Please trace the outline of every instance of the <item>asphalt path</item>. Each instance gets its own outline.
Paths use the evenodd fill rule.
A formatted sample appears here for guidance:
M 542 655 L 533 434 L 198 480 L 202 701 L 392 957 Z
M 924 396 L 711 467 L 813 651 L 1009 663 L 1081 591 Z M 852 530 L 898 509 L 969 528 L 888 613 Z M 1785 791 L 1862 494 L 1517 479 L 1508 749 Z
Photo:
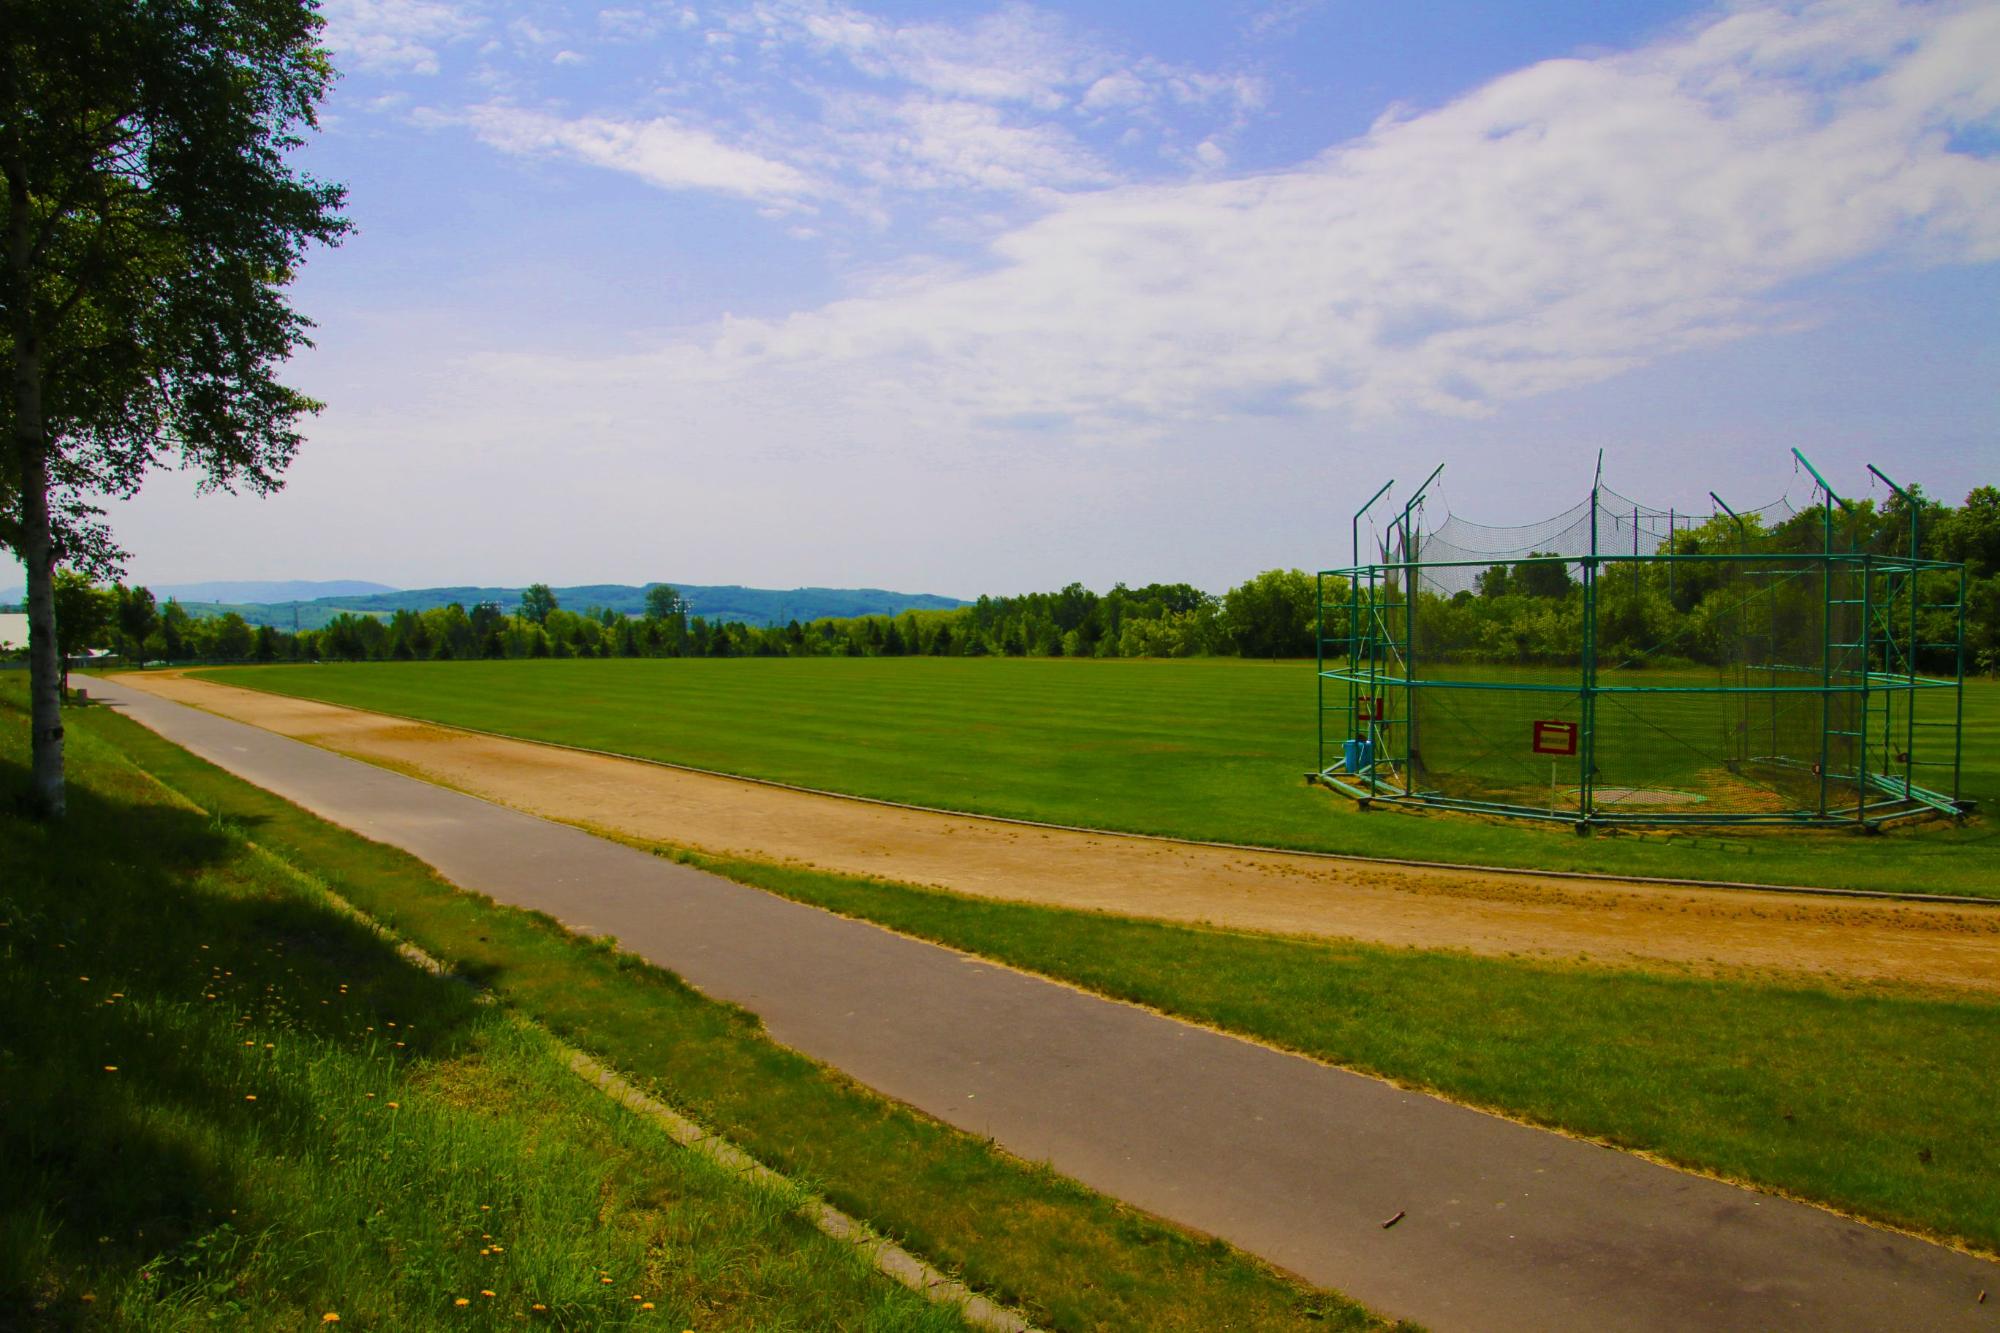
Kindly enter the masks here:
M 1227 1241 L 1382 1311 L 1446 1329 L 1626 1328 L 2000 1329 L 2000 1264 L 1530 1127 L 1098 997 L 755 890 L 590 835 L 98 679 L 90 690 L 173 742 L 334 822 L 417 855 L 454 883 L 510 904 L 544 910 L 579 932 L 615 935 L 623 947 L 760 1016 L 772 1036 L 888 1095 L 1119 1198 Z

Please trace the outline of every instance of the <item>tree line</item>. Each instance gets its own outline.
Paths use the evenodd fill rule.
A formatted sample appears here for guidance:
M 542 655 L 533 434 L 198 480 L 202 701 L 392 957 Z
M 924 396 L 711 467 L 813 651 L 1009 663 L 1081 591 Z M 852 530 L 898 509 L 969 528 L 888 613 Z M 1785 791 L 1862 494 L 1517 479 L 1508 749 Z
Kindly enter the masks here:
M 198 617 L 140 587 L 97 586 L 78 572 L 62 571 L 54 582 L 64 663 L 85 649 L 106 648 L 133 662 L 280 662 L 610 657 L 1013 656 L 1109 658 L 1223 656 L 1303 659 L 1314 655 L 1322 591 L 1313 574 L 1268 569 L 1217 597 L 1185 583 L 1119 584 L 1101 595 L 1075 582 L 1057 591 L 982 598 L 960 608 L 761 625 L 691 616 L 685 599 L 670 585 L 652 584 L 638 617 L 600 607 L 564 608 L 546 583 L 532 585 L 513 609 L 486 602 L 374 616 L 348 612 L 315 631 L 250 626 L 238 613 Z M 1745 565 L 1687 561 L 1605 565 L 1597 577 L 1597 659 L 1607 666 L 1722 664 L 1744 653 L 1745 640 L 1762 637 L 1767 656 L 1817 661 L 1822 594 L 1811 564 L 1786 565 L 1781 557 L 1821 551 L 1824 511 L 1811 507 L 1770 528 L 1721 516 L 1672 536 L 1673 555 L 1767 553 L 1779 575 L 1752 576 Z M 1585 622 L 1580 570 L 1573 557 L 1552 556 L 1492 565 L 1456 594 L 1418 590 L 1415 628 L 1423 652 L 1464 661 L 1566 663 L 1577 660 Z M 1920 555 L 1966 565 L 1965 667 L 2000 673 L 2000 488 L 1986 486 L 1954 508 L 1919 498 Z M 1836 547 L 1898 555 L 1906 551 L 1909 513 L 1895 500 L 1879 509 L 1866 500 L 1840 516 Z M 1957 601 L 1957 575 L 1938 571 L 1919 580 L 1918 600 L 1935 607 Z M 1917 638 L 1932 645 L 1953 639 L 1955 612 L 1922 610 Z M 1344 633 L 1348 585 L 1333 577 L 1326 588 L 1328 637 Z M 1919 664 L 1927 672 L 1950 672 L 1955 665 L 1931 648 Z
M 1859 576 L 1836 576 L 1834 634 L 1825 634 L 1826 608 L 1819 563 L 1806 559 L 1826 549 L 1826 510 L 1815 505 L 1767 528 L 1755 515 L 1738 520 L 1724 514 L 1672 535 L 1668 553 L 1683 556 L 1752 554 L 1773 557 L 1768 561 L 1653 561 L 1605 564 L 1596 576 L 1596 657 L 1602 666 L 1720 665 L 1739 660 L 1817 665 L 1828 640 L 1858 643 L 1861 589 Z M 1418 589 L 1415 630 L 1420 653 L 1467 662 L 1567 664 L 1578 660 L 1587 616 L 1576 557 L 1551 553 L 1484 569 L 1469 589 L 1448 593 Z M 1964 670 L 2000 674 L 2000 488 L 1982 486 L 1955 509 L 1916 494 L 1919 559 L 1964 564 Z M 1955 571 L 1926 571 L 1916 578 L 1918 670 L 1948 675 L 1959 668 L 1946 645 L 1957 639 L 1959 576 Z M 1909 552 L 1911 509 L 1894 498 L 1880 508 L 1866 500 L 1834 512 L 1833 550 L 1901 557 Z M 1908 642 L 1909 584 L 1897 582 L 1898 643 Z M 1878 600 L 1891 591 L 1891 582 L 1878 576 L 1869 595 Z M 1874 669 L 1902 669 L 1875 650 Z
M 130 662 L 274 662 L 619 657 L 865 656 L 1298 657 L 1313 653 L 1318 604 L 1315 578 L 1299 570 L 1271 570 L 1217 597 L 1186 583 L 1116 586 L 1101 595 L 1076 582 L 1056 592 L 982 598 L 961 608 L 759 625 L 691 616 L 685 599 L 670 585 L 651 585 L 643 614 L 634 616 L 600 607 L 565 608 L 547 584 L 533 584 L 512 609 L 488 602 L 377 616 L 345 612 L 320 629 L 295 632 L 248 624 L 239 613 L 194 617 L 171 598 L 160 604 L 145 587 L 101 586 L 70 570 L 56 579 L 61 648 L 65 663 L 88 649 L 108 649 Z

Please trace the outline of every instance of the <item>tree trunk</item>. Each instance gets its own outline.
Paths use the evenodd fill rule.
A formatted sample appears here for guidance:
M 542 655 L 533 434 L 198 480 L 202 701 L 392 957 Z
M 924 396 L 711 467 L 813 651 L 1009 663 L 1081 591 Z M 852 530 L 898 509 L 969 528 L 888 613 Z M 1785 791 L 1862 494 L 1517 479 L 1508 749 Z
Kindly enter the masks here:
M 15 548 L 25 567 L 28 596 L 31 717 L 31 805 L 45 818 L 60 818 L 65 812 L 62 706 L 62 674 L 54 600 L 54 545 L 49 504 L 48 443 L 44 410 L 42 344 L 34 313 L 32 205 L 16 121 L 6 134 L 4 168 L 9 200 L 6 261 L 13 299 L 11 318 L 14 439 L 20 494 Z M 10 65 L 0 103 L 12 111 L 19 108 Z
M 28 598 L 32 765 L 31 802 L 41 816 L 59 818 L 65 813 L 64 734 L 61 713 L 64 671 L 58 644 L 54 596 L 54 546 L 50 522 L 46 455 L 41 445 L 41 426 L 39 368 L 32 353 L 17 357 L 16 410 L 17 446 L 20 456 L 21 557 L 26 568 Z
M 54 546 L 50 515 L 40 352 L 30 314 L 24 309 L 16 312 L 13 355 L 14 441 L 20 485 L 17 552 L 25 568 L 28 595 L 31 735 L 31 806 L 44 817 L 59 818 L 65 813 L 61 657 L 58 645 L 54 597 Z M 17 197 L 8 257 L 18 276 L 25 268 L 25 227 L 21 225 L 22 201 Z

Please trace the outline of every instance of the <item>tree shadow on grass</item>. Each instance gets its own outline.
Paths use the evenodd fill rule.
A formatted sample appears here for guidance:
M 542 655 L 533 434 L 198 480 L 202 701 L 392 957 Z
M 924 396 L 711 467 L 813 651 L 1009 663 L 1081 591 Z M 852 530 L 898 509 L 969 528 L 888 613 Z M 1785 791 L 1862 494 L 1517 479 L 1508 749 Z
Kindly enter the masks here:
M 474 1003 L 465 986 L 422 970 L 244 843 L 244 820 L 225 821 L 175 803 L 133 770 L 107 764 L 76 764 L 64 821 L 34 821 L 7 798 L 29 789 L 19 710 L 0 708 L 0 1082 L 0 1327 L 65 1327 L 86 1312 L 65 1290 L 207 1243 L 202 1238 L 282 1224 L 283 1161 L 328 1133 L 301 1062 L 362 1055 L 389 1069 L 460 1054 L 473 1038 Z M 209 1281 L 193 1263 L 167 1264 L 159 1281 Z

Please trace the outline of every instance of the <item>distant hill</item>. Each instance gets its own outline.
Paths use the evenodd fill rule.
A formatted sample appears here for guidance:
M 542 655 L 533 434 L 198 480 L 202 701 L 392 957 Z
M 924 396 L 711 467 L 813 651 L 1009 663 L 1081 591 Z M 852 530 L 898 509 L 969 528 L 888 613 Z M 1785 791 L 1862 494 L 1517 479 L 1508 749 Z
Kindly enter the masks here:
M 148 585 L 158 601 L 175 598 L 185 606 L 196 603 L 225 604 L 235 606 L 300 602 L 339 597 L 365 596 L 396 591 L 391 585 L 359 580 L 295 581 L 220 581 Z M 11 605 L 25 600 L 25 588 L 0 591 L 0 605 Z
M 805 588 L 778 590 L 729 585 L 713 586 L 675 584 L 694 614 L 712 621 L 738 621 L 755 625 L 780 625 L 794 619 L 804 622 L 819 618 L 898 614 L 906 610 L 949 609 L 966 604 L 956 598 L 873 589 Z M 178 598 L 192 616 L 218 616 L 233 610 L 254 626 L 267 624 L 284 629 L 319 629 L 341 613 L 367 614 L 385 618 L 398 610 L 425 610 L 457 602 L 469 608 L 480 602 L 493 602 L 508 612 L 517 609 L 524 587 L 459 586 L 408 590 L 386 590 L 270 602 Z M 608 584 L 553 588 L 560 606 L 577 611 L 599 606 L 624 615 L 642 615 L 647 585 Z M 154 589 L 163 602 L 165 590 Z
M 392 586 L 361 580 L 333 580 L 328 581 L 222 581 L 150 586 L 158 601 L 173 597 L 184 603 L 205 602 L 236 604 L 265 604 L 303 602 L 340 597 L 354 597 L 396 592 Z

